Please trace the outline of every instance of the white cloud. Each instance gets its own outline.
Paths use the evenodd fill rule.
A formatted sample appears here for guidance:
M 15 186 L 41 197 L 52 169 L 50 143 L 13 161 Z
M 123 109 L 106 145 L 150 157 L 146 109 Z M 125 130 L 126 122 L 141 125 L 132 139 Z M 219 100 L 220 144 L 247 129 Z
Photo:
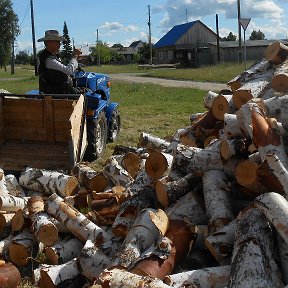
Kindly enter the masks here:
M 111 32 L 120 32 L 118 31 L 125 32 L 134 32 L 138 30 L 138 27 L 134 25 L 131 25 L 125 26 L 122 24 L 118 22 L 105 22 L 104 24 L 99 27 L 102 29 L 107 30 Z

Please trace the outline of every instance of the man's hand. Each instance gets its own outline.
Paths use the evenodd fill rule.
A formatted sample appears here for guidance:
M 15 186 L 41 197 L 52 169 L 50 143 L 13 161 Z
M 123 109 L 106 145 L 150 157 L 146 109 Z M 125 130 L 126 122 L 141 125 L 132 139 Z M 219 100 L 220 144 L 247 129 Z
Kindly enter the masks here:
M 82 52 L 80 49 L 75 48 L 72 54 L 72 57 L 76 57 L 76 58 L 83 53 Z

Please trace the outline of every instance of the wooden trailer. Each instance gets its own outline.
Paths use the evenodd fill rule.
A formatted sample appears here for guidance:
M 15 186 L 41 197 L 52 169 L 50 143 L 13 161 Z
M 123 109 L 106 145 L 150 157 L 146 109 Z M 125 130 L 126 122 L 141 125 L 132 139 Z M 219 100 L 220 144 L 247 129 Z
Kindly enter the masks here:
M 85 150 L 86 146 L 85 103 L 84 95 L 14 95 L 0 94 L 0 167 L 5 171 L 22 171 L 26 166 L 30 167 L 55 170 L 67 170 L 74 166 L 81 158 Z

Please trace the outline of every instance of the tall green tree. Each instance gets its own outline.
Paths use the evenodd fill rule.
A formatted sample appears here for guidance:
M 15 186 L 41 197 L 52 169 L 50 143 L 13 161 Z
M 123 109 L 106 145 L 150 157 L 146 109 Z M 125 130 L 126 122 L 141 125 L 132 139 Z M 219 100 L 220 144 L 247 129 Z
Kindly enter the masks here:
M 112 58 L 111 50 L 107 43 L 100 41 L 96 44 L 96 46 L 91 48 L 91 53 L 90 55 L 93 59 L 94 57 L 94 62 L 99 62 L 97 61 L 100 57 L 100 63 L 102 64 L 106 64 L 110 62 Z
M 263 40 L 265 39 L 265 35 L 262 31 L 258 30 L 258 32 L 255 30 L 253 30 L 249 39 L 252 40 Z
M 227 37 L 223 37 L 223 39 L 222 37 L 223 41 L 236 41 L 237 37 L 236 35 L 235 35 L 231 32 L 230 32 Z
M 70 60 L 72 55 L 73 49 L 71 45 L 71 41 L 69 36 L 68 29 L 66 22 L 67 21 L 64 21 L 63 32 L 63 37 L 67 40 L 61 43 L 63 43 L 63 44 L 61 52 L 61 60 L 66 64 L 68 64 L 69 60 Z
M 14 36 L 14 40 L 20 33 L 20 30 L 18 24 L 18 18 L 16 14 L 14 12 L 12 6 L 12 1 L 10 0 L 0 0 L 0 68 L 4 67 L 6 72 L 6 66 L 9 62 L 11 58 L 12 48 L 12 40 Z

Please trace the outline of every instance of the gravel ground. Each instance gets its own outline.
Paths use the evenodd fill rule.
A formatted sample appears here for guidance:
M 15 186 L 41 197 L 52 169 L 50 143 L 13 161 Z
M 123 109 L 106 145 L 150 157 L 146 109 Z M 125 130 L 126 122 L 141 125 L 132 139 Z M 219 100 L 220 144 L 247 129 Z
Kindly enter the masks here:
M 191 88 L 195 88 L 203 90 L 210 90 L 214 92 L 218 92 L 221 90 L 226 89 L 230 89 L 228 88 L 230 87 L 225 84 L 218 83 L 202 82 L 193 81 L 181 80 L 173 80 L 150 77 L 145 77 L 137 76 L 129 74 L 124 74 L 118 73 L 120 74 L 110 74 L 111 80 L 120 81 L 130 82 L 135 83 L 151 83 L 161 85 L 167 87 L 176 87 Z

